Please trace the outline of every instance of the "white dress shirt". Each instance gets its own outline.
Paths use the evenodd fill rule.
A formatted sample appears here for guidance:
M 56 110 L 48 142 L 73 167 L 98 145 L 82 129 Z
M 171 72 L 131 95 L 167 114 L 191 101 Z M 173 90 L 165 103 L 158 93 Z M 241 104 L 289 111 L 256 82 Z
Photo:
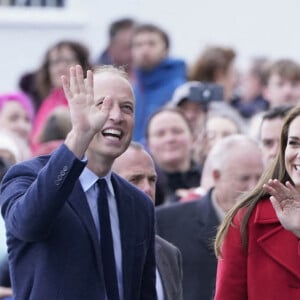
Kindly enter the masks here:
M 164 300 L 164 293 L 161 277 L 157 268 L 156 269 L 156 286 L 157 300 Z

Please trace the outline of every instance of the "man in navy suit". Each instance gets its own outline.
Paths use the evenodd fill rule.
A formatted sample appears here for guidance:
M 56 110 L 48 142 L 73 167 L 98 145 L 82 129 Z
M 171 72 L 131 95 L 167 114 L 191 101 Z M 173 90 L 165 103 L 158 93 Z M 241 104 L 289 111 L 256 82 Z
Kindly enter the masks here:
M 157 176 L 153 160 L 149 154 L 144 149 L 142 145 L 136 142 L 132 142 L 126 151 L 114 161 L 114 163 L 111 169 L 140 189 L 151 198 L 154 203 L 155 201 L 155 195 Z M 157 235 L 155 237 L 155 244 L 157 267 L 156 285 L 158 300 L 182 300 L 182 271 L 181 254 L 179 250 L 173 245 Z
M 0 199 L 7 232 L 8 255 L 14 295 L 14 299 L 18 299 L 113 300 L 109 295 L 110 288 L 105 284 L 108 271 L 104 270 L 105 262 L 101 249 L 109 242 L 101 240 L 104 226 L 97 210 L 99 189 L 97 184 L 100 178 L 106 181 L 105 197 L 108 201 L 110 226 L 113 248 L 114 264 L 111 268 L 116 274 L 116 292 L 119 300 L 157 299 L 155 287 L 154 212 L 153 204 L 145 195 L 122 178 L 111 172 L 111 167 L 115 159 L 126 150 L 131 140 L 134 123 L 135 100 L 131 86 L 123 72 L 113 67 L 103 67 L 93 73 L 89 70 L 85 80 L 81 66 L 70 67 L 70 78 L 62 77 L 64 91 L 68 100 L 71 116 L 72 128 L 63 144 L 49 156 L 38 157 L 12 167 L 3 180 Z

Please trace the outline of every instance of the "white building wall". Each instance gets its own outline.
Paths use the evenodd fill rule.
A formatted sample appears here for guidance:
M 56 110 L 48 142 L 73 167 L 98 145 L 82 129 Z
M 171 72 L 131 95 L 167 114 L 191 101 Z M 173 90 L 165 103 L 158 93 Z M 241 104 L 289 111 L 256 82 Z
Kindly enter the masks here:
M 241 63 L 252 55 L 267 55 L 272 58 L 289 57 L 300 60 L 300 43 L 299 39 L 300 19 L 300 2 L 296 0 L 275 1 L 271 0 L 225 0 L 188 0 L 182 1 L 162 0 L 67 0 L 67 7 L 63 11 L 34 9 L 8 9 L 0 8 L 0 93 L 16 89 L 19 76 L 24 72 L 35 69 L 39 64 L 44 53 L 49 46 L 61 39 L 76 39 L 87 44 L 91 50 L 92 58 L 96 57 L 107 41 L 107 29 L 111 21 L 121 17 L 128 16 L 133 17 L 140 21 L 153 22 L 162 26 L 170 35 L 172 43 L 171 54 L 182 57 L 191 64 L 206 44 L 222 44 L 235 47 L 239 55 L 239 62 Z

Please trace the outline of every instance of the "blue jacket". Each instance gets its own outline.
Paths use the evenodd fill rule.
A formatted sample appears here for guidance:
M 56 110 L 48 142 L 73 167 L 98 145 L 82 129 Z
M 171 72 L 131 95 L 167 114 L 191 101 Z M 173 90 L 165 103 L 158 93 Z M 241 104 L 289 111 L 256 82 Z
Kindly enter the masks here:
M 133 138 L 136 141 L 142 141 L 145 137 L 145 131 L 147 122 L 151 114 L 166 104 L 170 100 L 175 89 L 180 85 L 186 81 L 186 67 L 184 61 L 177 59 L 167 58 L 160 63 L 157 67 L 149 71 L 137 70 L 136 73 L 136 83 L 134 86 L 134 91 L 136 99 L 135 120 L 135 126 Z
M 79 160 L 63 145 L 50 156 L 39 157 L 12 167 L 4 178 L 0 199 L 2 214 L 5 220 L 7 232 L 8 255 L 14 296 L 14 300 L 85 300 L 104 300 L 104 282 L 99 240 L 87 201 L 78 178 L 86 164 Z M 156 300 L 155 281 L 154 218 L 154 209 L 150 199 L 126 181 L 115 174 L 111 175 L 116 198 L 119 216 L 123 274 L 124 300 Z

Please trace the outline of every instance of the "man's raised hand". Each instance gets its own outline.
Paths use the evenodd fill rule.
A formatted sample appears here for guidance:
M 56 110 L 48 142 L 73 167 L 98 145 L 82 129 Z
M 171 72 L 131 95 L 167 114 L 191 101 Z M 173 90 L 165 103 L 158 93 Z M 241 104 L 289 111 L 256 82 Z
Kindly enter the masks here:
M 94 98 L 94 78 L 92 70 L 87 71 L 86 77 L 85 79 L 81 65 L 77 65 L 70 68 L 70 75 L 69 80 L 66 76 L 62 76 L 62 83 L 65 95 L 68 101 L 69 105 L 72 127 L 72 129 L 65 142 L 70 149 L 78 157 L 83 155 L 94 135 L 100 131 L 108 118 L 110 110 L 112 106 L 112 99 L 108 96 L 104 96 L 97 104 Z

